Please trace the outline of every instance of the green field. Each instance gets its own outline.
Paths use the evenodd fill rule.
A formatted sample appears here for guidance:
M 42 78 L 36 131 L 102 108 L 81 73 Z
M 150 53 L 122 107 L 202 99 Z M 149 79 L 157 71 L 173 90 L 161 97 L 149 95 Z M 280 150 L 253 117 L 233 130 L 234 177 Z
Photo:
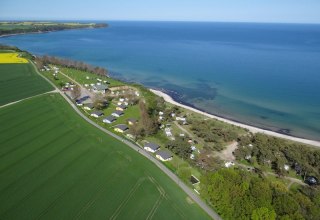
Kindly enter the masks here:
M 152 163 L 120 142 L 110 137 L 86 122 L 79 116 L 73 110 L 59 94 L 47 94 L 23 101 L 0 109 L 0 172 L 0 219 L 209 219 L 206 213 L 195 204 L 190 204 L 185 193 Z
M 97 78 L 99 78 L 104 81 L 105 80 L 107 80 L 109 83 L 109 87 L 121 86 L 125 85 L 124 83 L 115 79 L 107 77 L 108 76 L 99 76 L 95 74 L 78 70 L 69 68 L 61 68 L 61 71 L 68 76 L 73 79 L 77 82 L 83 85 L 86 84 L 97 83 Z M 88 77 L 89 77 L 89 79 L 85 78 Z
M 53 87 L 46 82 L 45 80 L 38 76 L 32 64 L 28 63 L 26 64 L 0 64 L 0 106 L 5 104 L 25 98 L 53 90 Z

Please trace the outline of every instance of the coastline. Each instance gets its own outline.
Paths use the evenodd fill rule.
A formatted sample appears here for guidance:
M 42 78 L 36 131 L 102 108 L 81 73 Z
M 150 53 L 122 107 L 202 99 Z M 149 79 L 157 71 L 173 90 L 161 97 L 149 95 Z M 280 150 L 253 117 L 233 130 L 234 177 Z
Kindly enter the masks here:
M 42 34 L 54 32 L 61 31 L 63 31 L 68 30 L 66 29 L 64 30 L 56 30 L 46 31 L 42 31 L 26 32 L 16 33 L 12 34 L 8 34 L 0 35 L 0 38 L 2 38 L 14 36 L 20 35 L 35 34 Z M 74 30 L 76 29 L 67 29 L 69 30 Z
M 2 38 L 14 36 L 20 35 L 33 34 L 43 34 L 48 33 L 61 31 L 74 30 L 84 29 L 99 28 L 103 28 L 101 27 L 82 27 L 84 28 L 80 27 L 82 28 L 75 28 L 67 29 L 57 30 L 41 31 L 24 32 L 19 33 L 9 34 L 0 35 L 0 38 Z
M 320 142 L 318 141 L 307 139 L 291 136 L 264 129 L 245 124 L 238 122 L 234 121 L 221 117 L 211 114 L 205 112 L 178 102 L 173 99 L 172 97 L 165 93 L 161 91 L 153 89 L 149 89 L 151 92 L 158 96 L 162 97 L 167 102 L 172 104 L 186 109 L 205 116 L 214 119 L 243 128 L 248 129 L 250 132 L 255 133 L 261 133 L 279 138 L 281 138 L 302 143 L 304 144 L 311 145 L 316 147 L 320 147 Z

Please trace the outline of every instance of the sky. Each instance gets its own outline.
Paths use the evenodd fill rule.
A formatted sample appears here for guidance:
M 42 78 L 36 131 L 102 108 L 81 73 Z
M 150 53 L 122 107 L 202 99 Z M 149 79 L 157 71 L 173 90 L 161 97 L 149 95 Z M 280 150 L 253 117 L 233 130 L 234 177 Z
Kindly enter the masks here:
M 92 0 L 88 1 L 78 0 L 27 0 L 0 0 L 0 19 L 3 20 L 140 20 L 163 21 L 197 21 L 254 22 L 287 23 L 320 23 L 320 0 Z

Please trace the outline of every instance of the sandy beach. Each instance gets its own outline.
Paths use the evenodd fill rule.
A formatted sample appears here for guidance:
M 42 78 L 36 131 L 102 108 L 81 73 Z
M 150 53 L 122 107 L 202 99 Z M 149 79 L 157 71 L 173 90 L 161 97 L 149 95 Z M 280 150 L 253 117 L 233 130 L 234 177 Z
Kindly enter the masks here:
M 302 143 L 318 147 L 320 147 L 320 142 L 318 141 L 300 138 L 287 135 L 278 133 L 273 131 L 263 129 L 248 125 L 237 122 L 220 117 L 204 112 L 186 105 L 179 103 L 172 99 L 172 97 L 163 92 L 162 92 L 158 90 L 150 89 L 150 91 L 159 96 L 164 98 L 165 101 L 177 106 L 184 108 L 203 115 L 209 118 L 217 119 L 217 120 L 221 121 L 237 126 L 247 129 L 251 132 L 254 133 L 261 133 L 272 136 L 286 139 Z

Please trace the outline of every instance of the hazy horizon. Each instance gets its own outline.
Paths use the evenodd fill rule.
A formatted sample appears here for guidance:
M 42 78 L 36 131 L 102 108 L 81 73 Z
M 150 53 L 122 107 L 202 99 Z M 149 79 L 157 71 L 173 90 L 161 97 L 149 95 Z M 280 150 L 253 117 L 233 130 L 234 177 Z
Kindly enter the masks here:
M 123 19 L 123 20 L 119 19 L 115 20 L 116 19 L 33 19 L 23 18 L 21 19 L 0 19 L 0 22 L 6 22 L 25 21 L 29 21 L 42 22 L 40 21 L 47 22 L 98 22 L 106 22 L 104 23 L 113 22 L 118 22 L 116 21 L 123 22 L 174 22 L 180 22 L 201 23 L 244 23 L 253 24 L 257 23 L 258 24 L 295 24 L 316 25 L 320 25 L 320 21 L 319 23 L 315 23 L 309 22 L 310 23 L 302 22 L 269 22 L 249 21 L 203 21 L 183 20 L 127 20 Z
M 0 20 L 94 20 L 127 21 L 175 21 L 198 22 L 237 22 L 260 23 L 293 23 L 320 24 L 320 1 L 314 0 L 310 0 L 307 4 L 298 0 L 284 0 L 280 2 L 276 0 L 263 0 L 258 2 L 254 0 L 245 0 L 241 1 L 235 0 L 230 0 L 227 2 L 223 2 L 215 0 L 200 0 L 196 2 L 191 0 L 186 0 L 182 2 L 169 0 L 155 1 L 140 0 L 134 1 L 125 0 L 119 1 L 110 1 L 94 0 L 87 2 L 72 0 L 66 2 L 62 0 L 56 0 L 54 4 L 49 5 L 45 2 L 37 0 L 30 0 L 27 5 L 21 0 L 3 0 L 0 10 Z

